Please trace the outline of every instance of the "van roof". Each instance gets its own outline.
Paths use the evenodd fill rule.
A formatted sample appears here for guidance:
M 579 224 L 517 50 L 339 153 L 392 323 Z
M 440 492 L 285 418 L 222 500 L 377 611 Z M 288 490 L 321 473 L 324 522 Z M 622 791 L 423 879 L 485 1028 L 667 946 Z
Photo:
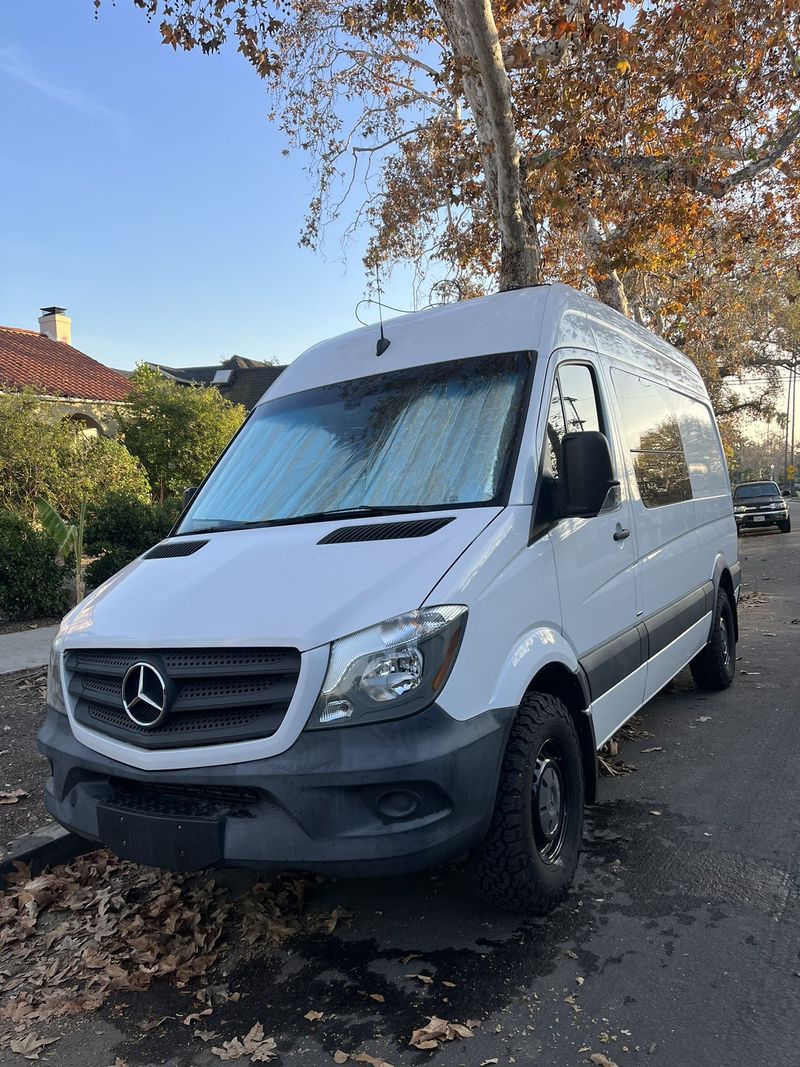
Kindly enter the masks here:
M 660 356 L 671 361 L 679 379 L 704 393 L 699 373 L 688 358 L 656 336 L 611 309 L 567 285 L 552 283 L 514 290 L 452 304 L 448 304 L 384 320 L 384 334 L 391 344 L 380 357 L 375 354 L 380 332 L 377 322 L 317 343 L 288 365 L 267 393 L 270 399 L 323 385 L 414 366 L 493 353 L 534 350 L 548 353 L 560 345 L 595 350 L 599 333 L 621 341 L 625 349 L 649 349 L 650 359 Z

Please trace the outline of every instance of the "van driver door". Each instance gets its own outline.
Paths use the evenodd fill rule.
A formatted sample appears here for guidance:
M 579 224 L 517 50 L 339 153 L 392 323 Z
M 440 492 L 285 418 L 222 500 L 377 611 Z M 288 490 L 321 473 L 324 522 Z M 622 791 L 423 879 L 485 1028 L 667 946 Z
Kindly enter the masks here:
M 588 352 L 561 349 L 551 356 L 551 385 L 536 518 L 545 520 L 550 507 L 553 520 L 548 533 L 554 552 L 564 635 L 576 652 L 589 684 L 596 741 L 599 746 L 642 704 L 645 684 L 646 635 L 639 621 L 638 556 L 631 504 L 617 436 L 599 367 Z M 557 518 L 561 491 L 561 442 L 566 432 L 601 431 L 608 439 L 618 486 L 610 491 L 602 511 L 594 518 Z

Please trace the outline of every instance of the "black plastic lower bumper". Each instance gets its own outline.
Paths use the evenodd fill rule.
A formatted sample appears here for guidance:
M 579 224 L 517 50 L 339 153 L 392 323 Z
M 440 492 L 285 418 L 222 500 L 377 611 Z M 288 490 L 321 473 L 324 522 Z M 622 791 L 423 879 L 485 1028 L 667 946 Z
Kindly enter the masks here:
M 741 518 L 736 517 L 737 530 L 749 530 L 762 529 L 772 526 L 777 526 L 788 521 L 788 514 L 781 512 L 771 514 L 767 514 L 762 517 L 746 516 Z
M 435 704 L 417 716 L 388 723 L 303 733 L 288 751 L 265 759 L 222 766 L 147 772 L 114 761 L 77 742 L 64 715 L 49 709 L 38 743 L 53 767 L 46 793 L 47 808 L 60 823 L 80 835 L 107 845 L 124 858 L 181 871 L 218 865 L 310 870 L 355 877 L 400 873 L 447 861 L 475 846 L 483 838 L 492 815 L 501 761 L 513 711 L 487 712 L 468 722 L 457 722 Z

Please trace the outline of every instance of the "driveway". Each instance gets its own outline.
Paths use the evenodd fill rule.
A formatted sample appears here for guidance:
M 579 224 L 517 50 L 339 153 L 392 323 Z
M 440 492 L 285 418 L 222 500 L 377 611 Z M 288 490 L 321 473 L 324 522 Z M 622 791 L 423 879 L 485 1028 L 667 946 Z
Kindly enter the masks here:
M 161 1064 L 184 1067 L 221 1063 L 211 1047 L 237 1054 L 221 1045 L 260 1023 L 275 1043 L 275 1064 L 323 1065 L 342 1061 L 342 1053 L 373 1056 L 354 1062 L 477 1067 L 481 1064 L 562 1065 L 605 1063 L 695 1067 L 758 1063 L 786 1067 L 800 1063 L 800 778 L 800 506 L 793 504 L 794 533 L 761 532 L 740 538 L 743 579 L 738 675 L 728 692 L 710 695 L 696 690 L 686 672 L 639 714 L 620 745 L 619 759 L 634 770 L 601 781 L 600 803 L 588 813 L 585 846 L 574 890 L 566 903 L 547 919 L 523 919 L 485 908 L 457 867 L 406 878 L 326 883 L 312 891 L 313 908 L 333 921 L 289 935 L 270 951 L 243 951 L 234 932 L 212 979 L 240 995 L 217 1005 L 199 1024 L 217 1036 L 206 1043 L 183 1020 L 194 1003 L 191 982 L 183 991 L 160 981 L 144 992 L 112 996 L 98 1012 L 39 1029 L 61 1039 L 41 1056 L 60 1067 Z M 466 1034 L 424 1052 L 407 1045 L 413 1031 L 433 1016 L 466 1026 Z M 222 872 L 217 880 L 229 893 L 247 892 L 256 878 L 248 872 Z M 0 1064 L 23 1062 L 6 1049 Z

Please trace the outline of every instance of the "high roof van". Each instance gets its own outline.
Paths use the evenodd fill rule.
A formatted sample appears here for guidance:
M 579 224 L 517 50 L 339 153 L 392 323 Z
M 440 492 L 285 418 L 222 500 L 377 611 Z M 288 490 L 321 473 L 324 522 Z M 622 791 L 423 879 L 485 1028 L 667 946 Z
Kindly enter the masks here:
M 509 292 L 393 319 L 379 345 L 377 328 L 360 329 L 309 348 L 279 376 L 197 491 L 171 535 L 100 587 L 65 617 L 52 649 L 41 749 L 50 761 L 47 809 L 66 827 L 140 863 L 185 870 L 233 864 L 362 876 L 402 873 L 465 856 L 489 901 L 543 913 L 563 899 L 577 865 L 585 805 L 597 799 L 597 749 L 687 664 L 700 687 L 723 690 L 734 678 L 740 569 L 730 487 L 716 422 L 701 377 L 689 359 L 637 325 L 568 287 L 556 284 Z

